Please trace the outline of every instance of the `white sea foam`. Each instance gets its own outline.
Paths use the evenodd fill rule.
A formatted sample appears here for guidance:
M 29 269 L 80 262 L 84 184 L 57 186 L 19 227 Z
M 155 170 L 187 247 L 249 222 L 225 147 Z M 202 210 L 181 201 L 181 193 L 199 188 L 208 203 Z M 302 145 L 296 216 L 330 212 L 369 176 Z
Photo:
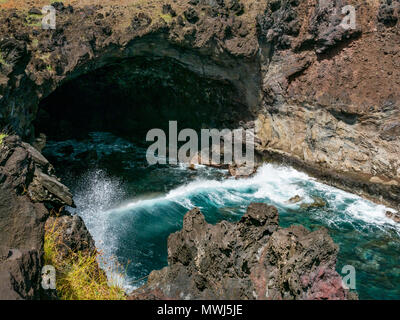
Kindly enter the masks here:
M 250 178 L 237 179 L 231 178 L 220 181 L 216 180 L 212 180 L 198 179 L 189 183 L 173 189 L 164 196 L 152 199 L 142 200 L 136 200 L 113 210 L 115 212 L 123 212 L 139 207 L 151 206 L 156 204 L 161 205 L 166 202 L 173 201 L 180 204 L 189 209 L 194 205 L 190 199 L 193 195 L 204 194 L 208 197 L 209 201 L 213 203 L 219 207 L 223 207 L 225 202 L 236 202 L 245 201 L 251 199 L 254 201 L 267 199 L 274 204 L 284 207 L 292 208 L 300 206 L 297 204 L 289 204 L 288 199 L 295 195 L 301 196 L 304 202 L 309 203 L 313 201 L 312 196 L 316 191 L 323 195 L 330 207 L 339 210 L 344 210 L 338 208 L 344 208 L 346 214 L 353 219 L 361 220 L 366 223 L 382 225 L 395 223 L 385 216 L 385 212 L 393 210 L 382 205 L 379 205 L 355 195 L 319 182 L 304 173 L 288 167 L 278 166 L 270 164 L 264 164 L 258 171 L 256 175 Z
M 384 230 L 387 225 L 400 231 L 400 228 L 391 220 L 385 216 L 385 212 L 393 209 L 379 205 L 355 195 L 319 182 L 303 173 L 291 168 L 269 164 L 264 164 L 253 177 L 240 179 L 229 178 L 221 181 L 215 180 L 198 179 L 174 189 L 163 195 L 150 199 L 137 198 L 122 205 L 116 206 L 124 196 L 121 185 L 118 181 L 108 178 L 101 172 L 96 171 L 87 175 L 81 182 L 82 188 L 77 192 L 76 203 L 78 207 L 77 211 L 83 218 L 94 238 L 98 247 L 110 256 L 115 253 L 116 237 L 115 232 L 110 232 L 110 227 L 122 227 L 123 222 L 118 220 L 118 216 L 123 218 L 125 214 L 139 214 L 136 209 L 152 209 L 156 206 L 166 210 L 151 210 L 151 215 L 166 214 L 172 210 L 169 205 L 173 203 L 177 204 L 188 210 L 192 209 L 196 204 L 196 199 L 202 199 L 214 207 L 221 208 L 233 206 L 237 207 L 249 202 L 256 201 L 266 202 L 274 204 L 281 208 L 299 209 L 300 204 L 289 204 L 288 200 L 296 194 L 303 198 L 302 202 L 313 202 L 312 197 L 318 194 L 324 198 L 332 214 L 328 214 L 322 209 L 313 215 L 326 225 L 337 226 L 343 222 L 353 225 L 368 225 L 378 227 Z M 127 283 L 125 288 L 130 288 Z

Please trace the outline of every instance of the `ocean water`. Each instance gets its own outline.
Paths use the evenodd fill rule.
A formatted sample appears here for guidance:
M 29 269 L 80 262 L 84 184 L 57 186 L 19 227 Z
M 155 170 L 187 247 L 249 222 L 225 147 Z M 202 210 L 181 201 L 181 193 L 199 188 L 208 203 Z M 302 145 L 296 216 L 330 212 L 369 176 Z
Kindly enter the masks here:
M 400 225 L 385 217 L 385 212 L 392 209 L 371 202 L 358 196 L 324 184 L 293 168 L 269 164 L 264 164 L 253 177 L 245 179 L 228 178 L 227 171 L 200 166 L 194 172 L 183 165 L 172 166 L 166 165 L 148 167 L 145 158 L 146 147 L 105 133 L 98 132 L 89 134 L 87 139 L 80 141 L 49 142 L 45 153 L 55 165 L 64 181 L 74 192 L 77 208 L 72 211 L 82 217 L 105 258 L 117 261 L 120 267 L 108 270 L 110 277 L 121 284 L 129 291 L 143 284 L 147 275 L 153 270 L 167 266 L 167 239 L 170 234 L 181 229 L 184 213 L 195 207 L 199 207 L 209 223 L 216 223 L 222 220 L 238 221 L 251 202 L 264 202 L 278 207 L 281 227 L 300 224 L 313 231 L 322 226 L 327 228 L 329 233 L 340 248 L 337 266 L 339 274 L 345 265 L 352 265 L 356 272 L 356 290 L 361 299 L 400 299 Z M 301 203 L 313 203 L 313 197 L 321 197 L 326 203 L 326 207 L 307 210 L 301 208 Z M 304 199 L 299 204 L 289 204 L 288 200 L 297 194 Z

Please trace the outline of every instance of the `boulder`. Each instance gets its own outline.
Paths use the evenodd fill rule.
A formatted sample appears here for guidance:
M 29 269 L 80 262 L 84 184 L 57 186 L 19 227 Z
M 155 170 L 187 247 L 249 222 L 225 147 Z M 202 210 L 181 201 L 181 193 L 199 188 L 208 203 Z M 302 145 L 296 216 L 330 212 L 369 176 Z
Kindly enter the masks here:
M 44 173 L 40 169 L 36 169 L 34 173 L 34 178 L 28 189 L 31 199 L 36 202 L 48 202 L 59 207 L 68 206 L 75 207 L 72 197 L 72 195 L 67 187 L 57 180 L 56 176 L 50 176 Z
M 44 224 L 48 215 L 48 211 L 42 203 L 33 203 L 27 195 L 18 195 L 9 183 L 5 182 L 0 184 L 0 244 L 6 246 L 13 248 L 35 249 L 41 252 L 43 248 Z
M 338 249 L 325 228 L 312 232 L 301 226 L 295 226 L 285 229 L 279 228 L 279 215 L 275 207 L 260 203 L 252 203 L 245 214 L 238 223 L 221 222 L 215 225 L 208 224 L 198 208 L 189 211 L 184 218 L 182 230 L 170 235 L 168 241 L 168 266 L 149 275 L 147 284 L 131 293 L 130 299 L 287 299 L 348 299 L 356 297 L 342 287 L 341 277 L 335 270 Z
M 312 197 L 313 199 L 313 203 L 303 203 L 300 205 L 301 209 L 309 210 L 315 208 L 321 208 L 326 206 L 326 203 L 322 198 L 318 197 Z
M 303 198 L 298 195 L 297 195 L 293 197 L 288 200 L 287 203 L 294 204 L 299 202 L 303 200 Z
M 4 138 L 0 148 L 0 173 L 6 182 L 4 185 L 8 185 L 17 191 L 18 194 L 27 194 L 32 201 L 50 204 L 57 208 L 65 206 L 74 206 L 72 195 L 67 187 L 62 184 L 54 174 L 54 169 L 45 157 L 36 149 L 30 145 L 21 141 L 18 136 L 9 136 Z
M 254 163 L 246 164 L 248 163 L 239 164 L 235 163 L 230 165 L 229 166 L 229 174 L 234 177 L 238 178 L 251 176 L 256 173 L 257 169 L 257 167 Z
M 388 211 L 386 212 L 386 216 L 396 222 L 396 223 L 400 223 L 400 214 L 398 212 L 394 212 Z

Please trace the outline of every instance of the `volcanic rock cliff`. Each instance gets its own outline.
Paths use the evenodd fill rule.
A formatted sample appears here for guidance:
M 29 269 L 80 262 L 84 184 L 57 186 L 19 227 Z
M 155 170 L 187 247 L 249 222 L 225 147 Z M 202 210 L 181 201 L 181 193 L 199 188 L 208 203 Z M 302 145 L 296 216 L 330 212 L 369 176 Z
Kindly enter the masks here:
M 291 163 L 333 184 L 396 206 L 400 203 L 399 114 L 400 71 L 399 64 L 399 1 L 315 0 L 223 0 L 129 1 L 107 2 L 101 5 L 90 0 L 53 3 L 57 14 L 56 30 L 42 30 L 40 8 L 48 2 L 39 0 L 28 2 L 15 0 L 2 2 L 0 17 L 0 126 L 9 128 L 30 142 L 41 133 L 34 130 L 40 103 L 59 88 L 73 80 L 97 79 L 98 92 L 119 82 L 124 93 L 132 91 L 133 78 L 147 76 L 158 81 L 150 81 L 147 96 L 151 96 L 154 85 L 175 89 L 178 97 L 188 96 L 183 103 L 188 113 L 196 116 L 202 105 L 211 105 L 203 110 L 211 124 L 253 127 L 256 131 L 257 149 L 265 158 Z M 342 9 L 351 4 L 355 11 L 355 25 L 351 28 L 344 28 L 341 23 L 348 13 Z M 70 122 L 47 120 L 48 126 L 59 132 L 72 127 L 74 110 Z M 179 79 L 198 77 L 200 81 L 192 86 L 178 86 Z M 98 114 L 88 107 L 87 117 L 99 126 Z M 75 103 L 61 104 L 63 120 Z M 128 113 L 119 108 L 120 116 L 107 124 L 123 121 Z M 79 116 L 76 120 L 80 125 L 89 122 Z M 125 123 L 119 127 L 127 127 L 134 131 L 136 126 Z M 106 117 L 119 113 L 116 106 Z M 114 66 L 128 65 L 122 71 Z M 112 74 L 108 80 L 104 72 Z M 145 57 L 147 64 L 139 63 Z
M 146 78 L 143 100 L 150 99 L 155 91 L 173 95 L 173 103 L 185 96 L 181 106 L 196 123 L 203 104 L 207 107 L 203 111 L 210 124 L 255 128 L 257 152 L 266 159 L 290 163 L 332 184 L 375 199 L 399 208 L 400 198 L 400 58 L 399 0 L 366 1 L 356 0 L 189 0 L 109 1 L 101 5 L 93 0 L 55 2 L 56 30 L 42 30 L 40 9 L 49 2 L 45 0 L 12 0 L 0 2 L 0 129 L 20 135 L 5 138 L 0 146 L 0 244 L 0 294 L 7 298 L 38 298 L 41 294 L 39 284 L 43 250 L 43 237 L 46 218 L 66 205 L 73 205 L 72 195 L 57 179 L 50 164 L 28 142 L 33 143 L 47 127 L 73 135 L 86 122 L 101 130 L 104 122 L 117 128 L 128 115 L 122 105 L 127 98 L 122 93 L 136 92 L 130 84 L 139 84 Z M 186 215 L 184 230 L 170 237 L 169 267 L 151 275 L 148 285 L 134 295 L 141 296 L 192 298 L 210 297 L 271 298 L 346 298 L 347 294 L 340 286 L 334 267 L 337 248 L 324 231 L 309 232 L 301 227 L 278 229 L 276 212 L 272 208 L 258 209 L 254 208 L 236 226 L 224 222 L 214 227 L 207 225 L 198 210 Z M 47 101 L 60 90 L 72 96 L 75 82 L 89 95 L 87 102 L 110 86 L 122 102 L 110 112 L 94 112 L 89 106 L 84 117 L 73 116 L 82 107 L 60 101 L 61 108 L 45 109 Z M 347 5 L 353 5 L 356 15 L 355 28 L 343 28 L 341 24 L 346 15 L 342 10 Z M 77 226 L 77 232 L 87 233 L 80 223 L 60 221 L 64 226 Z M 246 245 L 253 258 L 243 259 Z M 58 110 L 59 119 L 48 117 L 54 109 Z M 137 127 L 126 122 L 123 126 L 134 132 Z M 115 121 L 106 121 L 110 115 L 116 115 Z M 216 253 L 221 265 L 211 259 Z M 217 242 L 207 241 L 206 232 Z M 283 267 L 288 260 L 293 270 Z M 181 79 L 196 79 L 194 84 Z M 206 255 L 193 246 L 197 243 Z M 76 238 L 88 240 L 87 234 Z M 205 272 L 205 266 L 216 273 Z M 289 279 L 289 271 L 296 275 Z M 231 243 L 239 239 L 237 246 Z
M 63 239 L 63 250 L 76 252 L 85 250 L 90 251 L 95 250 L 94 242 L 80 217 L 71 215 L 63 209 L 65 205 L 74 206 L 72 196 L 67 187 L 62 184 L 54 174 L 54 170 L 51 164 L 34 148 L 16 136 L 7 136 L 0 142 L 0 300 L 7 299 L 16 300 L 49 298 L 48 292 L 43 291 L 41 286 L 44 248 L 44 240 L 46 223 L 58 229 Z

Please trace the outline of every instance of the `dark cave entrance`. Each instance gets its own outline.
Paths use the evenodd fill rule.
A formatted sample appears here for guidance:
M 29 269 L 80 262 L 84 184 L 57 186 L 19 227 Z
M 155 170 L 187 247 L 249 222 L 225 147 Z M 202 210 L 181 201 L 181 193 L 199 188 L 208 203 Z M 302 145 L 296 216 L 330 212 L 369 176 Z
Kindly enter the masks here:
M 241 121 L 251 120 L 251 113 L 243 101 L 244 97 L 232 83 L 226 80 L 208 78 L 191 71 L 172 58 L 155 58 L 137 57 L 114 63 L 75 78 L 66 82 L 41 102 L 36 120 L 34 124 L 36 134 L 44 133 L 48 139 L 43 153 L 54 166 L 58 175 L 73 191 L 75 178 L 94 168 L 103 169 L 113 177 L 121 177 L 136 184 L 140 175 L 146 181 L 150 171 L 159 169 L 159 165 L 149 169 L 143 151 L 153 142 L 146 142 L 146 133 L 153 128 L 162 128 L 168 136 L 169 121 L 177 120 L 179 130 L 190 128 L 196 130 L 204 128 L 231 129 L 238 128 Z M 115 138 L 121 138 L 135 144 L 127 147 L 126 143 Z M 93 137 L 93 133 L 109 133 L 114 136 L 98 134 Z M 170 179 L 166 176 L 163 184 L 168 185 Z M 137 193 L 136 188 L 132 193 Z
M 51 140 L 79 139 L 94 131 L 107 131 L 128 139 L 140 139 L 144 141 L 147 131 L 153 128 L 168 129 L 168 121 L 174 120 L 178 121 L 178 129 L 191 128 L 197 130 L 204 128 L 237 128 L 240 121 L 251 119 L 248 109 L 243 102 L 243 98 L 233 85 L 228 81 L 205 78 L 189 70 L 171 58 L 144 58 L 137 57 L 106 66 L 67 82 L 46 98 L 41 101 L 37 118 L 34 125 L 36 133 L 44 133 Z

